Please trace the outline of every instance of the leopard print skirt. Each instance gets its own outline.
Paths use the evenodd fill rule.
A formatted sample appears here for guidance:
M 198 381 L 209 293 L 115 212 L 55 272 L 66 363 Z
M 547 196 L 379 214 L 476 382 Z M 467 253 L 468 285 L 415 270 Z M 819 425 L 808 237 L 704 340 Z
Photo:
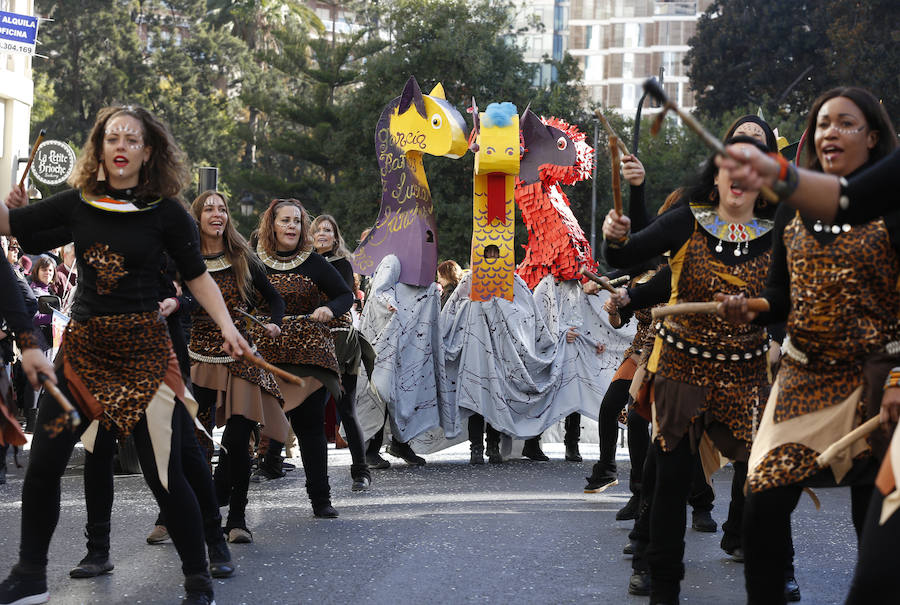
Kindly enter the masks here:
M 171 379 L 167 372 L 174 355 L 165 319 L 156 311 L 92 317 L 84 321 L 71 320 L 64 333 L 63 342 L 64 372 L 71 392 L 79 406 L 90 418 L 97 418 L 105 429 L 116 432 L 122 439 L 130 434 L 163 382 Z M 172 388 L 176 394 L 184 393 L 183 383 Z

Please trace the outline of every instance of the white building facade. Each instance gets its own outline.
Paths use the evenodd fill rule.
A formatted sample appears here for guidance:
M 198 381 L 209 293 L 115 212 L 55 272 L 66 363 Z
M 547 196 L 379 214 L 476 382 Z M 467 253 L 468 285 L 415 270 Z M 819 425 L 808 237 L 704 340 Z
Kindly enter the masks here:
M 17 182 L 24 165 L 18 162 L 19 158 L 27 160 L 30 150 L 30 116 L 34 98 L 34 88 L 32 74 L 32 57 L 25 54 L 4 52 L 0 51 L 0 147 L 0 191 L 4 197 Z M 35 16 L 33 0 L 0 0 L 0 11 L 31 16 Z

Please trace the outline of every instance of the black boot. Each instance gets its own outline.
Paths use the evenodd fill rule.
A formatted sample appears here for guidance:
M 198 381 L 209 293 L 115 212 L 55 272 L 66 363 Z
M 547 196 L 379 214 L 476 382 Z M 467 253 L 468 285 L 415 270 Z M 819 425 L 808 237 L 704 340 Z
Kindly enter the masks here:
M 484 454 L 484 446 L 472 444 L 470 447 L 470 465 L 482 465 L 485 463 Z
M 619 521 L 626 520 L 632 520 L 636 518 L 639 506 L 640 496 L 639 494 L 633 494 L 628 501 L 625 506 L 616 513 L 615 519 Z
M 81 560 L 77 566 L 70 571 L 70 578 L 90 578 L 110 572 L 114 567 L 109 559 L 110 537 L 110 523 L 106 523 L 90 523 L 85 526 L 85 536 L 87 540 L 87 555 Z
M 251 481 L 258 482 L 283 478 L 286 474 L 283 468 L 283 462 L 284 458 L 278 453 L 269 451 L 261 459 L 256 470 L 251 477 Z
M 709 533 L 713 533 L 717 531 L 717 522 L 713 519 L 709 510 L 692 510 L 692 529 L 699 532 Z
M 785 600 L 788 602 L 797 602 L 801 600 L 800 588 L 794 576 L 791 576 L 785 579 Z
M 361 464 L 352 464 L 350 471 L 353 482 L 351 488 L 352 491 L 365 491 L 369 489 L 372 482 L 371 473 L 367 464 L 363 463 Z
M 0 461 L 0 486 L 7 483 L 6 473 L 7 475 L 6 452 L 4 447 L 3 452 L 3 457 Z
M 538 436 L 530 439 L 526 440 L 522 451 L 522 456 L 535 461 L 545 462 L 550 460 L 542 450 L 540 444 L 540 436 Z
M 231 577 L 235 571 L 235 567 L 232 561 L 229 548 L 222 530 L 222 525 L 221 517 L 217 514 L 212 518 L 204 518 L 204 529 L 205 541 L 207 545 L 209 562 L 209 568 L 211 576 L 215 578 L 224 578 Z
M 425 459 L 415 454 L 408 442 L 406 443 L 399 442 L 396 438 L 392 437 L 391 442 L 386 451 L 388 454 L 402 459 L 409 464 L 415 466 L 423 466 L 427 463 Z
M 314 516 L 317 518 L 330 519 L 339 517 L 338 512 L 332 505 L 330 498 L 330 487 L 327 476 L 312 483 L 308 480 L 306 483 L 306 489 L 312 505 Z
M 575 443 L 567 443 L 565 446 L 565 460 L 572 462 L 581 462 L 584 460 L 580 454 L 578 443 L 574 442 Z
M 487 444 L 486 453 L 488 457 L 488 461 L 492 464 L 499 464 L 503 462 L 503 458 L 500 452 L 499 442 L 494 442 L 488 441 Z
M 181 605 L 211 605 L 215 603 L 212 582 L 209 574 L 192 574 L 185 577 L 185 583 L 184 583 L 186 595 Z

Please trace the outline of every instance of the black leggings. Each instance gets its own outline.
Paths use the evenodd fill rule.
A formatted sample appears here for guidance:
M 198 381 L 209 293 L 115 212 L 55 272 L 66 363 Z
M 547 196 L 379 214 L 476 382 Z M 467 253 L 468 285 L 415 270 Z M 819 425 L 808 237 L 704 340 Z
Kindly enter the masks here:
M 324 428 L 325 408 L 329 394 L 324 386 L 309 395 L 299 406 L 287 412 L 287 416 L 299 442 L 302 462 L 306 477 L 306 488 L 313 507 L 330 504 L 330 489 L 327 472 L 327 441 Z
M 615 470 L 616 466 L 615 459 L 616 444 L 618 435 L 618 418 L 623 408 L 627 405 L 629 397 L 630 380 L 620 379 L 611 383 L 604 396 L 600 406 L 598 423 L 599 427 L 599 464 L 611 470 Z M 631 430 L 631 424 L 629 424 L 629 434 Z
M 631 466 L 629 481 L 629 488 L 633 495 L 641 497 L 644 464 L 647 457 L 650 441 L 649 422 L 633 409 L 628 411 L 627 424 L 627 441 Z
M 883 525 L 879 524 L 884 497 L 877 489 L 873 489 L 859 547 L 857 564 L 846 605 L 868 605 L 874 603 L 900 603 L 900 575 L 897 574 L 896 549 L 900 536 L 900 514 L 895 512 Z
M 22 510 L 20 556 L 20 570 L 45 574 L 49 544 L 59 519 L 61 491 L 60 483 L 75 444 L 86 427 L 85 422 L 75 431 L 65 430 L 51 439 L 44 427 L 61 414 L 60 406 L 51 396 L 45 394 L 40 397 L 38 416 L 22 493 Z M 172 421 L 172 437 L 168 473 L 169 481 L 168 490 L 163 488 L 158 477 L 154 455 L 145 417 L 134 426 L 134 439 L 145 480 L 169 521 L 168 529 L 182 562 L 182 569 L 185 575 L 208 573 L 200 510 L 197 499 L 182 469 L 186 442 L 194 441 L 190 417 L 181 402 L 175 405 Z M 61 369 L 57 373 L 61 390 L 71 399 Z
M 745 579 L 749 605 L 784 603 L 784 571 L 791 562 L 792 549 L 791 536 L 791 515 L 797 504 L 802 493 L 801 485 L 790 485 L 747 494 L 743 527 L 743 540 L 745 555 Z M 858 539 L 862 534 L 867 511 L 873 490 L 872 485 L 851 485 L 851 512 Z
M 233 415 L 227 420 L 222 439 L 223 448 L 220 452 L 218 465 L 215 471 L 215 498 L 220 506 L 229 505 L 229 511 L 225 526 L 226 532 L 234 528 L 246 529 L 245 513 L 248 500 L 249 479 L 252 460 L 249 451 L 250 437 L 257 423 L 241 415 Z M 214 406 L 217 395 L 215 390 L 194 385 L 195 398 L 201 406 Z
M 355 405 L 355 398 L 357 379 L 357 374 L 341 374 L 341 380 L 344 391 L 340 398 L 336 399 L 336 408 L 345 431 L 353 465 L 360 465 L 365 464 L 365 442 L 363 438 L 362 431 L 356 416 Z
M 481 414 L 474 413 L 469 416 L 467 423 L 468 438 L 472 445 L 484 448 L 485 430 L 487 434 L 487 442 L 489 447 L 493 445 L 499 445 L 501 438 L 501 433 L 495 429 L 488 423 L 486 423 L 485 418 Z

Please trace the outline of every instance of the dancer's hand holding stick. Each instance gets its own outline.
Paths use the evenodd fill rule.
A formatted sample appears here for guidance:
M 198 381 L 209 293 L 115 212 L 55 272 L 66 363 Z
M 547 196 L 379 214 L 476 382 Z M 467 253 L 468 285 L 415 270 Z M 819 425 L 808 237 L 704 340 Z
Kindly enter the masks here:
M 40 372 L 38 378 L 44 388 L 60 405 L 67 417 L 69 426 L 74 429 L 81 424 L 81 419 L 79 413 L 65 395 L 59 389 L 55 383 L 47 374 Z

